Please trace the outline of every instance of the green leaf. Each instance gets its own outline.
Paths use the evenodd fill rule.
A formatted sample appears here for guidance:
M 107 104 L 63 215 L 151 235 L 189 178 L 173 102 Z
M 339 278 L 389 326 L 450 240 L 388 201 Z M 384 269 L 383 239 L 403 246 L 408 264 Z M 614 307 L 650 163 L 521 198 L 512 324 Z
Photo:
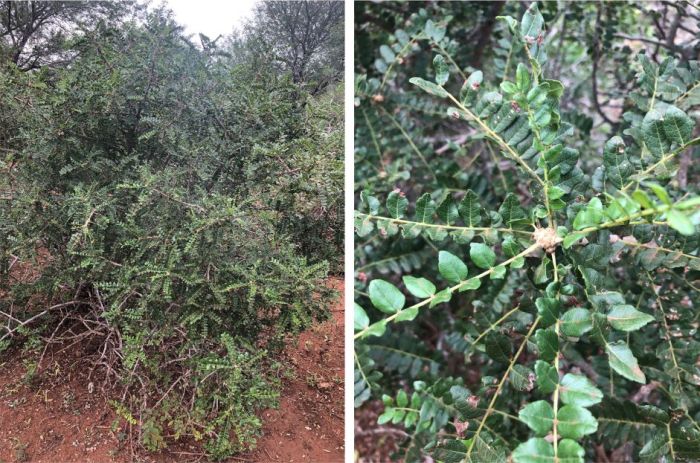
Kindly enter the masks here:
M 500 83 L 500 88 L 504 94 L 508 94 L 512 95 L 516 93 L 517 93 L 518 89 L 514 83 L 508 81 L 504 81 Z
M 657 432 L 652 437 L 643 447 L 640 451 L 639 456 L 644 462 L 654 462 L 665 461 L 664 456 L 668 454 L 669 448 L 669 438 L 667 432 Z
M 380 202 L 376 197 L 370 195 L 367 191 L 363 190 L 360 194 L 361 202 L 366 206 L 368 211 L 370 215 L 377 215 L 379 210 Z
M 439 304 L 444 302 L 448 302 L 451 300 L 452 294 L 449 290 L 450 289 L 444 289 L 436 294 L 434 298 L 430 301 L 429 308 L 431 308 Z
M 609 358 L 609 363 L 612 369 L 622 376 L 628 379 L 642 384 L 646 384 L 646 378 L 639 366 L 637 360 L 627 345 L 621 340 L 616 343 L 606 343 L 605 347 Z
M 564 438 L 579 439 L 584 436 L 595 432 L 598 427 L 598 423 L 591 413 L 591 412 L 584 408 L 572 405 L 566 405 L 559 409 L 557 415 L 558 425 L 557 429 L 559 434 Z
M 411 321 L 415 319 L 419 312 L 419 307 L 410 307 L 400 311 L 397 315 L 395 319 L 397 322 L 404 321 Z
M 392 284 L 384 280 L 376 279 L 369 283 L 369 296 L 372 303 L 377 309 L 385 313 L 392 314 L 397 312 L 403 308 L 405 303 L 405 297 L 398 288 L 397 288 Z
M 583 407 L 589 407 L 600 402 L 603 397 L 603 393 L 586 377 L 582 375 L 567 373 L 562 379 L 560 387 L 560 397 L 563 403 Z
M 468 190 L 465 196 L 460 203 L 458 207 L 459 213 L 467 227 L 478 227 L 481 223 L 481 207 L 478 201 L 478 197 L 472 190 Z
M 508 193 L 498 211 L 499 215 L 503 218 L 504 223 L 510 227 L 527 221 L 527 214 L 524 209 L 520 206 L 520 202 L 514 194 Z
M 387 63 L 389 63 L 393 62 L 395 58 L 395 54 L 392 49 L 388 46 L 384 44 L 382 44 L 379 50 L 382 57 Z
M 565 249 L 569 249 L 573 244 L 584 238 L 587 234 L 587 233 L 578 232 L 575 232 L 568 234 L 564 237 L 563 242 L 563 246 Z
M 509 258 L 514 256 L 518 254 L 522 249 L 520 245 L 514 238 L 509 236 L 503 241 L 501 245 L 504 255 Z
M 554 417 L 554 411 L 551 404 L 543 399 L 535 402 L 530 403 L 520 410 L 519 415 L 520 420 L 526 424 L 539 436 L 545 436 L 552 428 Z
M 407 290 L 414 296 L 421 299 L 430 297 L 436 292 L 436 288 L 434 284 L 428 280 L 424 278 L 419 278 L 411 276 L 404 276 L 403 281 L 405 285 Z
M 621 137 L 615 136 L 605 143 L 603 155 L 603 163 L 605 167 L 605 179 L 614 185 L 617 189 L 621 189 L 627 182 L 634 171 L 634 167 L 629 161 L 625 152 L 625 144 Z
M 548 198 L 552 201 L 559 199 L 565 195 L 566 194 L 565 190 L 556 186 L 553 186 L 549 188 L 547 192 Z
M 503 279 L 505 276 L 507 270 L 506 266 L 502 265 L 497 265 L 499 266 L 494 267 L 490 275 L 490 279 L 494 280 L 497 279 Z
M 429 193 L 425 193 L 416 201 L 415 220 L 417 222 L 429 224 L 433 223 L 432 218 L 436 210 L 436 206 Z
M 602 220 L 604 216 L 603 213 L 603 207 L 599 198 L 595 197 L 589 201 L 587 206 L 579 211 L 574 220 L 573 225 L 574 229 L 579 230 L 589 227 L 597 226 Z
M 408 205 L 408 201 L 400 192 L 396 191 L 392 191 L 387 198 L 386 206 L 391 216 L 396 219 L 401 219 L 404 215 L 405 212 Z
M 637 189 L 631 194 L 631 198 L 639 204 L 643 208 L 649 209 L 654 207 L 653 203 L 647 194 L 642 190 Z
M 644 142 L 649 150 L 656 159 L 661 157 L 668 152 L 670 147 L 666 137 L 662 114 L 658 110 L 654 109 L 646 114 L 642 122 L 642 134 Z
M 425 28 L 425 32 L 433 41 L 438 42 L 444 38 L 446 33 L 446 29 L 445 26 L 436 24 L 430 19 L 426 21 Z
M 526 98 L 531 106 L 539 106 L 543 104 L 547 97 L 547 93 L 549 89 L 549 83 L 540 83 L 539 85 L 534 87 L 527 93 Z
M 437 209 L 437 213 L 441 220 L 447 225 L 452 225 L 456 222 L 459 217 L 458 209 L 457 206 L 448 194 L 441 203 Z
M 537 2 L 533 2 L 524 14 L 521 21 L 520 30 L 522 37 L 529 37 L 536 40 L 542 32 L 542 29 L 544 25 L 544 19 L 538 9 Z
M 442 98 L 447 98 L 449 94 L 445 89 L 439 86 L 432 82 L 430 82 L 418 77 L 414 77 L 410 79 L 409 78 L 409 82 L 417 86 L 426 92 L 432 95 Z
M 539 316 L 541 317 L 542 327 L 546 327 L 552 325 L 557 321 L 559 314 L 559 301 L 555 298 L 539 297 L 541 298 L 536 299 L 535 303 Z
M 575 441 L 570 439 L 563 439 L 559 442 L 557 455 L 559 463 L 584 463 L 585 450 Z
M 562 314 L 560 326 L 562 333 L 567 336 L 576 337 L 580 337 L 584 334 L 592 329 L 592 319 L 589 310 L 582 308 L 573 308 Z
M 535 365 L 536 379 L 538 388 L 541 393 L 548 394 L 554 392 L 559 379 L 557 371 L 555 367 L 549 363 L 542 360 L 536 360 Z
M 663 128 L 667 139 L 675 143 L 680 147 L 689 141 L 691 137 L 694 124 L 693 120 L 682 110 L 674 106 L 671 105 L 667 107 L 663 120 Z
M 510 381 L 512 385 L 516 390 L 521 391 L 530 391 L 534 386 L 536 377 L 534 372 L 529 368 L 523 365 L 516 364 L 511 371 Z
M 483 80 L 483 75 L 482 71 L 478 70 L 471 74 L 466 80 L 463 85 L 460 91 L 460 99 L 462 103 L 466 106 L 470 106 L 475 100 L 478 94 L 480 86 Z
M 412 459 L 406 458 L 405 461 L 415 462 L 422 461 L 432 461 L 448 463 L 476 463 L 480 462 L 497 463 L 506 463 L 506 447 L 492 437 L 486 432 L 465 440 L 441 439 L 432 455 L 433 459 L 421 459 L 423 458 Z
M 481 243 L 470 243 L 470 257 L 474 264 L 480 268 L 485 269 L 493 267 L 495 263 L 496 256 L 493 250 L 485 244 Z
M 607 320 L 613 328 L 626 332 L 638 330 L 650 322 L 655 320 L 653 316 L 637 310 L 632 305 L 615 305 L 607 315 Z
M 463 292 L 465 291 L 478 289 L 481 285 L 481 280 L 478 278 L 470 278 L 470 279 L 466 281 L 460 286 L 459 291 L 459 292 Z
M 439 257 L 438 268 L 441 275 L 447 280 L 452 283 L 457 283 L 463 280 L 465 280 L 468 274 L 468 269 L 465 263 L 458 257 L 446 251 L 439 251 Z
M 355 231 L 359 237 L 364 237 L 370 234 L 374 230 L 375 224 L 371 219 L 367 217 L 363 217 L 356 215 L 354 219 L 354 223 Z
M 400 407 L 404 408 L 408 406 L 409 400 L 408 402 L 408 397 L 405 391 L 406 390 L 400 389 L 397 395 L 396 399 L 396 403 L 398 407 Z
M 558 351 L 559 347 L 557 333 L 551 328 L 546 329 L 538 329 L 535 333 L 535 344 L 536 344 L 541 358 L 546 361 L 553 361 Z
M 392 408 L 386 408 L 384 412 L 378 417 L 377 422 L 378 425 L 382 425 L 388 423 L 393 419 L 394 413 L 394 409 Z
M 530 438 L 529 440 L 521 444 L 513 451 L 512 455 L 514 463 L 552 463 L 555 457 L 553 446 L 543 438 Z
M 381 336 L 385 333 L 387 321 L 385 320 L 381 320 L 372 324 L 368 327 L 366 332 L 368 336 Z
M 365 311 L 361 306 L 354 302 L 354 331 L 361 331 L 369 326 L 369 319 Z
M 522 63 L 518 63 L 516 71 L 516 84 L 518 89 L 521 93 L 526 94 L 529 90 L 531 81 L 529 72 L 526 65 Z
M 689 218 L 682 212 L 675 209 L 667 210 L 666 217 L 669 225 L 680 233 L 687 236 L 693 236 L 695 233 L 695 227 Z
M 439 86 L 443 86 L 447 81 L 449 77 L 449 68 L 443 56 L 438 54 L 434 57 L 433 61 L 433 65 L 435 72 L 435 78 L 436 82 Z
M 506 363 L 510 362 L 512 351 L 512 345 L 509 339 L 505 336 L 496 332 L 490 332 L 485 339 L 485 350 L 487 355 L 496 362 Z
M 656 183 L 650 182 L 646 182 L 645 185 L 649 187 L 654 193 L 660 201 L 661 200 L 665 205 L 672 206 L 672 201 L 668 193 L 663 186 Z

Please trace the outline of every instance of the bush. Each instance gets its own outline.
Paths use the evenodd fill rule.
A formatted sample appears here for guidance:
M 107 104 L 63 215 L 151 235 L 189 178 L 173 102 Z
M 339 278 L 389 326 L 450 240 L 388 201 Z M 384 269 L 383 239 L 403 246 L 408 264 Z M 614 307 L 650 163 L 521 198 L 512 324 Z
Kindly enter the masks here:
M 326 319 L 331 292 L 323 286 L 331 260 L 337 269 L 342 241 L 338 213 L 342 170 L 339 162 L 342 127 L 337 99 L 331 93 L 310 98 L 286 74 L 261 74 L 248 63 L 231 64 L 219 49 L 194 47 L 165 13 L 158 11 L 117 28 L 100 26 L 67 44 L 77 57 L 70 65 L 26 73 L 5 62 L 0 73 L 0 137 L 3 149 L 0 210 L 0 307 L 5 318 L 0 348 L 22 344 L 29 350 L 45 343 L 83 340 L 93 349 L 89 361 L 104 374 L 103 387 L 115 387 L 123 399 L 112 403 L 123 421 L 132 424 L 143 447 L 155 451 L 180 438 L 203 440 L 208 454 L 217 459 L 252 448 L 262 425 L 255 413 L 277 403 L 281 365 L 275 359 L 286 341 L 317 320 Z M 9 266 L 15 261 L 34 262 L 40 272 L 35 281 L 16 282 Z M 327 240 L 322 248 L 314 247 L 319 235 Z M 323 220 L 323 213 L 336 214 L 333 220 Z M 286 170 L 298 172 L 297 177 L 286 176 Z
M 700 77 L 697 62 L 641 52 L 616 77 L 637 75 L 634 83 L 621 79 L 617 93 L 626 88 L 621 119 L 595 124 L 602 117 L 583 105 L 598 97 L 595 81 L 581 84 L 581 68 L 565 64 L 599 59 L 599 36 L 586 51 L 578 35 L 550 43 L 544 17 L 534 2 L 521 15 L 518 3 L 401 6 L 391 11 L 371 5 L 357 6 L 359 55 L 356 59 L 356 203 L 355 406 L 380 397 L 385 407 L 377 422 L 403 427 L 407 435 L 396 457 L 408 461 L 500 462 L 593 461 L 697 461 L 700 457 L 700 411 L 697 325 L 700 233 L 700 198 L 697 194 L 697 170 L 683 161 L 699 142 L 694 121 Z M 623 6 L 584 5 L 547 3 L 547 18 L 579 19 L 583 29 L 597 18 L 631 14 L 619 27 L 634 23 L 635 15 Z M 564 86 L 567 72 L 576 73 L 575 90 Z M 465 62 L 483 64 L 484 71 L 458 65 Z M 562 82 L 547 75 L 561 70 Z M 377 56 L 362 52 L 376 45 Z

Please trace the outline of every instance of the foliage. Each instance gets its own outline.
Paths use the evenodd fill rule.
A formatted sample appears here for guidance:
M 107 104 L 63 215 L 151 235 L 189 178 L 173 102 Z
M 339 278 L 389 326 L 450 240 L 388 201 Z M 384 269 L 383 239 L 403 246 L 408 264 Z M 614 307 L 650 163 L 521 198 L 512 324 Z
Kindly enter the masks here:
M 0 2 L 0 58 L 11 61 L 21 69 L 26 70 L 37 69 L 45 65 L 64 65 L 71 62 L 74 56 L 70 49 L 63 47 L 65 40 L 75 34 L 78 25 L 90 28 L 107 23 L 115 25 L 126 19 L 133 12 L 137 12 L 143 8 L 131 0 L 124 0 L 120 3 L 103 1 L 92 2 L 60 1 L 51 2 L 43 1 L 25 1 L 21 2 L 6 0 Z
M 378 423 L 404 427 L 408 435 L 399 456 L 406 461 L 502 462 L 596 461 L 613 457 L 633 461 L 694 461 L 700 458 L 700 413 L 697 323 L 700 233 L 700 208 L 695 169 L 684 161 L 698 146 L 694 93 L 700 82 L 696 61 L 684 60 L 685 54 L 637 53 L 623 84 L 625 104 L 620 120 L 587 124 L 601 117 L 577 104 L 597 92 L 595 82 L 586 89 L 566 87 L 569 55 L 561 56 L 546 21 L 631 14 L 615 24 L 622 29 L 636 17 L 624 7 L 546 3 L 541 13 L 537 4 L 502 3 L 495 12 L 480 4 L 382 7 L 358 5 L 357 43 L 374 45 L 375 54 L 360 52 L 356 58 L 355 137 L 356 162 L 355 407 L 372 398 L 382 398 L 385 408 Z M 476 51 L 459 37 L 481 37 L 470 30 L 493 35 L 493 54 Z M 416 265 L 388 265 L 405 252 L 421 256 Z M 581 47 L 567 44 L 563 52 L 581 56 Z M 484 64 L 481 70 L 459 63 Z
M 242 39 L 238 37 L 232 38 L 234 45 L 244 45 L 238 47 L 238 52 L 243 51 L 260 57 L 275 69 L 291 73 L 294 82 L 303 86 L 306 90 L 315 95 L 342 78 L 344 70 L 344 6 L 342 2 L 325 0 L 291 2 L 274 0 L 256 3 L 252 22 L 254 27 L 249 27 Z
M 337 270 L 342 246 L 342 109 L 337 88 L 312 98 L 284 72 L 261 75 L 253 63 L 228 58 L 225 49 L 195 46 L 165 10 L 158 9 L 116 26 L 105 23 L 83 31 L 62 44 L 77 56 L 69 66 L 48 66 L 29 73 L 5 59 L 0 72 L 0 135 L 2 154 L 0 188 L 0 308 L 3 321 L 2 348 L 19 346 L 40 351 L 46 343 L 85 342 L 95 350 L 89 360 L 96 374 L 104 374 L 103 388 L 117 387 L 115 408 L 133 427 L 142 446 L 155 451 L 178 439 L 202 440 L 207 454 L 218 459 L 253 447 L 261 426 L 257 411 L 276 405 L 280 387 L 278 354 L 286 342 L 315 321 L 324 319 L 332 292 L 323 286 L 330 264 Z M 35 265 L 36 279 L 17 281 L 13 265 Z

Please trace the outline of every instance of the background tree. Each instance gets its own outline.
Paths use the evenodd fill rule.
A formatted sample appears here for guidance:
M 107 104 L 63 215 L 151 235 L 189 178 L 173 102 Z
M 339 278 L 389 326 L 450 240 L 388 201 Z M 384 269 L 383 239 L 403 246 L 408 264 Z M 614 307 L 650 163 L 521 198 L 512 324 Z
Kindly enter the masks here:
M 271 53 L 274 58 L 273 62 L 279 70 L 291 73 L 293 81 L 298 84 L 303 84 L 313 94 L 320 92 L 332 82 L 340 79 L 343 73 L 344 65 L 343 29 L 344 7 L 343 2 L 335 1 L 301 1 L 297 2 L 271 1 L 257 3 L 252 26 L 248 30 L 248 39 L 253 47 L 252 52 L 261 55 Z
M 69 1 L 1 1 L 0 6 L 0 56 L 3 55 L 23 70 L 35 69 L 48 64 L 65 64 L 75 55 L 63 47 L 65 40 L 80 33 L 83 28 L 91 29 L 102 22 L 114 23 L 125 19 L 134 13 L 134 8 L 138 9 L 136 2 L 130 1 L 117 2 L 99 1 L 91 2 Z

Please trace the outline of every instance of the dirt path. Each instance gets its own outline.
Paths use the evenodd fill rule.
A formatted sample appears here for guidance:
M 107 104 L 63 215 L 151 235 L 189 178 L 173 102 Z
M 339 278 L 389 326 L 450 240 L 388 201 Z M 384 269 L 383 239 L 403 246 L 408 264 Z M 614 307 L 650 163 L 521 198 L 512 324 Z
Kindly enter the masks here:
M 89 382 L 79 351 L 61 354 L 39 378 L 27 374 L 31 367 L 31 358 L 23 358 L 16 355 L 5 355 L 6 362 L 0 361 L 0 463 L 28 462 L 37 463 L 83 463 L 174 462 L 204 461 L 194 456 L 196 448 L 189 452 L 181 448 L 152 455 L 143 455 L 132 461 L 124 436 L 110 428 L 116 416 L 107 401 Z M 263 410 L 261 417 L 264 423 L 263 436 L 258 442 L 258 450 L 248 455 L 238 455 L 229 462 L 294 463 L 298 462 L 325 463 L 342 462 L 344 449 L 343 414 L 343 282 L 341 278 L 330 279 L 330 285 L 341 293 L 332 308 L 333 318 L 308 330 L 301 335 L 298 344 L 287 348 L 283 358 L 294 370 L 293 378 L 285 380 L 279 410 Z

